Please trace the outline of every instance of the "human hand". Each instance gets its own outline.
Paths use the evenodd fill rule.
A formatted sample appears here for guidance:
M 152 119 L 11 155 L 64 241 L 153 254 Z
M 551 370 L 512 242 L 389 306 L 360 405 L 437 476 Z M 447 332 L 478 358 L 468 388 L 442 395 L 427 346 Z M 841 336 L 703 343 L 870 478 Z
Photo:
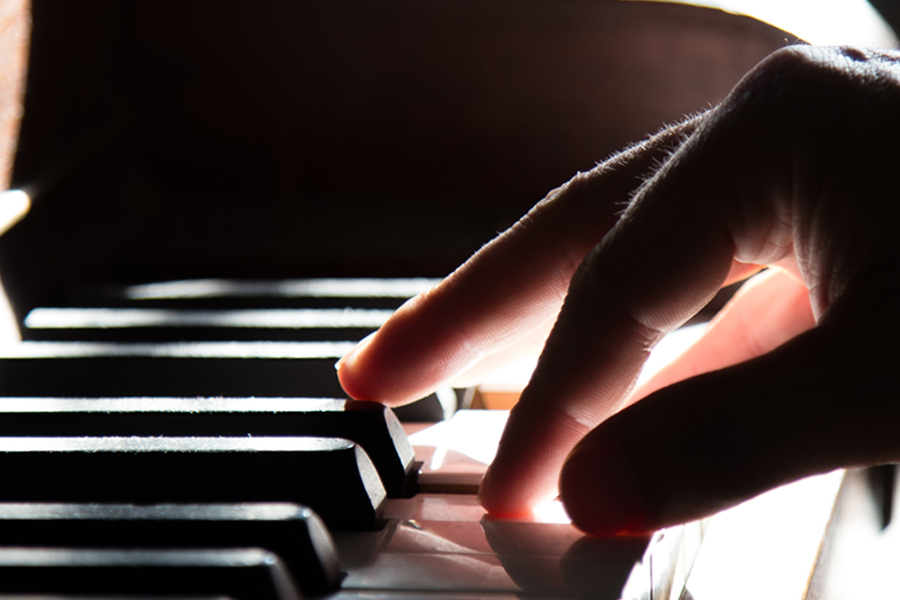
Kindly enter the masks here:
M 558 189 L 434 289 L 406 303 L 382 329 L 345 358 L 338 373 L 350 396 L 399 405 L 539 346 L 553 325 L 534 375 L 511 414 L 498 453 L 483 482 L 480 499 L 489 512 L 500 515 L 521 513 L 559 493 L 575 524 L 591 534 L 638 533 L 704 516 L 791 480 L 840 467 L 900 461 L 900 384 L 896 378 L 900 324 L 896 303 L 900 262 L 900 192 L 893 180 L 900 161 L 900 55 L 847 49 L 790 47 L 773 54 L 750 73 L 719 106 L 619 154 Z M 696 346 L 641 390 L 631 392 L 650 347 L 704 306 L 720 287 L 766 267 L 775 265 L 735 298 Z

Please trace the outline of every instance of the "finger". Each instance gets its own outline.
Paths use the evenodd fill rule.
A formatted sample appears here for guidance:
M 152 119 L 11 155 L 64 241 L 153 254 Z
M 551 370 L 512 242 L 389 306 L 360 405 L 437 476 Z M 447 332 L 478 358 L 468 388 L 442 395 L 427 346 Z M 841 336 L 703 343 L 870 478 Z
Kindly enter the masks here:
M 731 273 L 735 261 L 772 265 L 797 254 L 815 287 L 819 310 L 823 310 L 841 292 L 849 274 L 863 268 L 866 257 L 857 250 L 876 245 L 860 233 L 870 224 L 858 222 L 868 211 L 827 210 L 852 205 L 857 196 L 866 198 L 865 183 L 852 178 L 856 190 L 844 189 L 849 196 L 824 205 L 818 200 L 831 151 L 820 137 L 820 122 L 838 122 L 849 107 L 839 104 L 828 107 L 836 111 L 810 119 L 789 109 L 794 106 L 811 107 L 817 86 L 833 82 L 833 56 L 818 60 L 819 49 L 791 49 L 773 55 L 743 82 L 642 188 L 615 227 L 588 256 L 573 279 L 571 289 L 532 378 L 510 416 L 493 464 L 489 467 L 481 488 L 481 503 L 493 514 L 519 514 L 556 495 L 561 464 L 579 439 L 622 407 L 653 345 L 702 307 Z M 891 155 L 876 150 L 851 156 L 855 166 L 887 169 Z M 862 146 L 868 134 L 848 120 L 835 132 L 850 147 Z M 811 225 L 842 232 L 842 238 L 828 240 L 828 252 L 818 252 L 824 236 Z M 809 147 L 797 148 L 797 139 L 814 140 Z M 852 106 L 867 99 L 854 96 L 846 100 Z
M 699 117 L 669 128 L 640 145 L 614 157 L 587 173 L 581 174 L 551 194 L 509 230 L 494 240 L 434 289 L 408 302 L 371 338 L 339 362 L 339 377 L 345 390 L 351 397 L 399 404 L 416 399 L 489 357 L 510 347 L 557 314 L 572 275 L 586 253 L 605 235 L 618 218 L 617 214 L 641 179 L 696 127 Z
M 748 362 L 688 380 L 661 390 L 608 419 L 578 445 L 562 471 L 561 496 L 575 525 L 595 534 L 639 533 L 705 516 L 771 488 L 802 477 L 843 467 L 879 464 L 900 460 L 900 449 L 896 442 L 896 427 L 900 419 L 895 340 L 899 331 L 892 294 L 883 292 L 895 286 L 883 287 L 881 292 L 842 297 L 820 325 L 771 352 Z
M 659 389 L 700 374 L 727 367 L 764 354 L 814 326 L 815 321 L 809 302 L 808 291 L 802 281 L 785 271 L 775 268 L 754 277 L 746 283 L 712 321 L 704 335 L 673 361 L 661 369 L 630 395 L 627 406 Z
M 457 376 L 451 382 L 454 387 L 469 387 L 483 382 L 485 378 L 499 369 L 525 357 L 533 357 L 539 355 L 555 322 L 558 315 L 554 313 L 550 318 L 530 331 L 525 333 L 511 345 L 495 353 L 485 357 L 468 370 Z M 726 286 L 744 279 L 754 274 L 764 267 L 760 265 L 743 263 L 735 261 L 730 272 L 722 286 Z
M 501 368 L 513 363 L 522 358 L 537 356 L 543 348 L 556 320 L 557 314 L 533 329 L 511 346 L 491 355 L 487 356 L 468 370 L 454 378 L 452 382 L 453 387 L 467 387 L 481 383 L 487 376 Z M 729 275 L 726 279 L 724 285 L 728 285 L 756 272 L 763 268 L 759 265 L 739 263 L 735 262 Z M 794 278 L 794 283 L 805 290 L 802 284 Z
M 516 341 L 516 343 L 496 353 L 486 357 L 471 368 L 453 379 L 452 383 L 453 387 L 463 388 L 483 383 L 488 376 L 502 368 L 526 357 L 535 357 L 539 355 L 553 326 L 556 319 L 556 314 L 552 317 L 531 331 L 523 338 Z

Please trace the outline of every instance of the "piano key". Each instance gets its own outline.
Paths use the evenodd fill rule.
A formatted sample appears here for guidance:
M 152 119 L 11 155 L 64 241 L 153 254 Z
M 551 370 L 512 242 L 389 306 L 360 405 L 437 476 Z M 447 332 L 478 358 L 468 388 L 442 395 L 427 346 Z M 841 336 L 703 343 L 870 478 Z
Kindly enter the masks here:
M 229 309 L 252 308 L 348 308 L 396 309 L 406 300 L 433 287 L 440 279 L 416 278 L 356 278 L 324 279 L 250 280 L 204 279 L 163 282 L 114 288 L 98 291 L 95 287 L 85 293 L 71 295 L 65 299 L 69 306 L 183 308 Z
M 75 341 L 112 341 L 135 342 L 158 341 L 246 341 L 263 340 L 286 341 L 358 341 L 382 325 L 392 315 L 392 310 L 347 308 L 341 309 L 294 309 L 212 310 L 154 308 L 45 308 L 34 308 L 24 320 L 23 338 L 30 340 Z
M 397 497 L 411 493 L 414 485 L 412 471 L 415 455 L 401 425 L 390 409 L 378 403 L 316 398 L 106 398 L 102 399 L 46 398 L 5 398 L 0 401 L 0 436 L 263 436 L 313 436 L 346 438 L 360 445 L 372 460 L 389 495 Z
M 316 595 L 335 589 L 339 583 L 340 572 L 337 555 L 331 536 L 318 516 L 308 508 L 292 504 L 163 505 L 0 503 L 0 547 L 57 548 L 130 548 L 134 549 L 259 548 L 272 552 L 280 558 L 304 593 Z
M 111 397 L 167 396 L 198 397 L 224 396 L 267 397 L 343 397 L 344 393 L 337 379 L 334 363 L 356 344 L 349 342 L 200 342 L 132 343 L 25 342 L 0 346 L 0 396 Z M 440 396 L 434 394 L 396 412 L 402 420 L 442 420 L 456 409 L 456 395 L 449 389 Z
M 200 298 L 223 297 L 252 298 L 260 297 L 359 298 L 396 298 L 405 299 L 426 291 L 438 283 L 441 279 L 417 278 L 320 278 L 314 279 L 259 280 L 199 279 L 164 282 L 128 286 L 121 292 L 126 298 L 139 300 L 173 298 Z
M 386 494 L 372 462 L 360 446 L 340 438 L 290 437 L 36 437 L 0 438 L 0 469 L 6 480 L 17 483 L 0 488 L 0 502 L 177 503 L 290 502 L 310 506 L 332 530 L 360 530 L 377 528 Z
M 0 348 L 0 396 L 117 397 L 130 396 L 232 396 L 291 397 L 307 396 L 330 397 L 344 396 L 334 369 L 334 362 L 353 347 L 353 342 L 236 342 L 129 344 L 58 342 L 25 342 Z
M 342 593 L 370 594 L 379 599 L 386 591 L 418 597 L 452 597 L 476 594 L 493 598 L 493 594 L 517 594 L 530 597 L 574 598 L 584 597 L 616 600 L 620 598 L 679 597 L 685 577 L 698 550 L 705 529 L 701 522 L 674 527 L 650 536 L 589 538 L 555 514 L 548 519 L 543 511 L 516 518 L 499 520 L 488 517 L 471 494 L 418 494 L 414 499 L 388 500 L 385 511 L 386 528 L 378 533 L 337 532 L 334 537 L 348 575 L 341 585 Z
M 141 550 L 99 549 L 74 551 L 63 548 L 0 548 L 0 593 L 49 594 L 64 594 L 68 596 L 129 595 L 223 595 L 239 600 L 299 600 L 301 596 L 279 558 L 273 554 L 259 549 L 195 550 Z
M 489 464 L 493 461 L 502 433 L 509 415 L 509 411 L 491 410 L 459 410 L 450 419 L 410 433 L 409 440 L 415 450 L 416 462 L 420 464 L 417 475 L 417 488 L 420 492 L 439 493 L 476 494 Z

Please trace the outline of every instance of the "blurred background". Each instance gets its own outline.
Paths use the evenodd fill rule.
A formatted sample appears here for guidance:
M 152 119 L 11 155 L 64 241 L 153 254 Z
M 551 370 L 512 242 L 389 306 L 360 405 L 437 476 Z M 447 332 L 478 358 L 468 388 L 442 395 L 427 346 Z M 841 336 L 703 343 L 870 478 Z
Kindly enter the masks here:
M 26 187 L 35 202 L 29 217 L 0 239 L 0 276 L 18 320 L 34 305 L 62 302 L 78 289 L 103 285 L 198 277 L 248 278 L 383 275 L 443 276 L 558 185 L 622 147 L 721 99 L 742 75 L 767 53 L 804 37 L 827 40 L 820 22 L 838 23 L 842 40 L 891 45 L 893 35 L 865 2 L 801 2 L 799 33 L 734 13 L 683 4 L 610 0 L 324 0 L 248 2 L 233 0 L 128 0 L 32 1 L 4 2 L 5 127 L 6 153 L 0 167 L 14 187 Z M 14 132 L 23 114 L 13 166 Z M 796 4 L 756 2 L 756 8 Z M 19 85 L 27 59 L 27 84 Z

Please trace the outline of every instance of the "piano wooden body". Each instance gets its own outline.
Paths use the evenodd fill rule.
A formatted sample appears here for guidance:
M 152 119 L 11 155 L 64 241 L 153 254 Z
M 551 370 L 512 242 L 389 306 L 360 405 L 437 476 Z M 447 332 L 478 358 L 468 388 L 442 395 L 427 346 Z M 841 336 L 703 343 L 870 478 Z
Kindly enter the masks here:
M 4 1 L 1 6 L 0 177 L 33 195 L 30 216 L 0 238 L 0 278 L 20 326 L 35 307 L 135 307 L 121 293 L 154 282 L 300 282 L 328 278 L 442 277 L 558 185 L 621 147 L 721 99 L 747 70 L 791 36 L 755 20 L 699 7 L 618 0 L 327 0 L 286 1 L 184 0 Z M 352 598 L 680 597 L 703 531 L 700 523 L 642 540 L 585 540 L 569 525 L 541 522 L 497 523 L 485 518 L 474 497 L 480 466 L 440 470 L 457 446 L 420 441 L 422 426 L 405 425 L 418 453 L 405 491 L 385 502 L 378 532 L 335 532 L 344 577 L 313 596 Z M 34 340 L 0 357 L 0 376 L 16 381 L 15 396 L 66 395 L 45 382 L 104 379 L 103 369 L 130 373 L 146 348 L 166 339 L 116 338 L 55 337 L 22 328 L 24 338 L 66 340 L 63 353 L 114 352 L 118 358 L 91 376 L 88 369 L 11 371 L 24 354 L 47 349 Z M 184 396 L 305 396 L 302 380 L 269 392 L 249 370 L 238 388 L 193 386 Z M 152 305 L 165 310 L 241 310 L 231 299 L 218 306 L 207 301 Z M 164 391 L 100 386 L 86 396 L 166 396 Z M 152 346 L 151 355 L 197 353 L 196 340 L 173 339 L 164 351 Z M 0 592 L 82 594 L 86 588 L 6 588 L 0 574 Z M 124 492 L 93 499 L 87 490 L 73 495 L 71 502 L 136 502 Z M 109 543 L 90 559 L 115 561 L 133 551 Z M 270 555 L 228 555 L 229 563 L 278 561 Z M 209 593 L 256 597 L 252 587 L 214 588 Z M 244 295 L 250 308 L 276 308 L 280 301 Z M 179 503 L 178 493 L 149 493 L 149 503 Z M 296 597 L 296 589 L 278 579 L 273 588 L 279 598 Z M 372 308 L 338 295 L 329 308 Z M 147 587 L 150 595 L 180 594 L 176 574 L 171 589 Z M 0 566 L 18 558 L 0 538 Z M 256 331 L 253 343 L 293 344 Z M 169 468 L 148 458 L 147 471 Z M 261 468 L 241 454 L 244 469 Z M 208 560 L 203 547 L 191 560 Z M 29 500 L 12 493 L 3 502 Z M 165 370 L 147 380 L 170 379 Z

